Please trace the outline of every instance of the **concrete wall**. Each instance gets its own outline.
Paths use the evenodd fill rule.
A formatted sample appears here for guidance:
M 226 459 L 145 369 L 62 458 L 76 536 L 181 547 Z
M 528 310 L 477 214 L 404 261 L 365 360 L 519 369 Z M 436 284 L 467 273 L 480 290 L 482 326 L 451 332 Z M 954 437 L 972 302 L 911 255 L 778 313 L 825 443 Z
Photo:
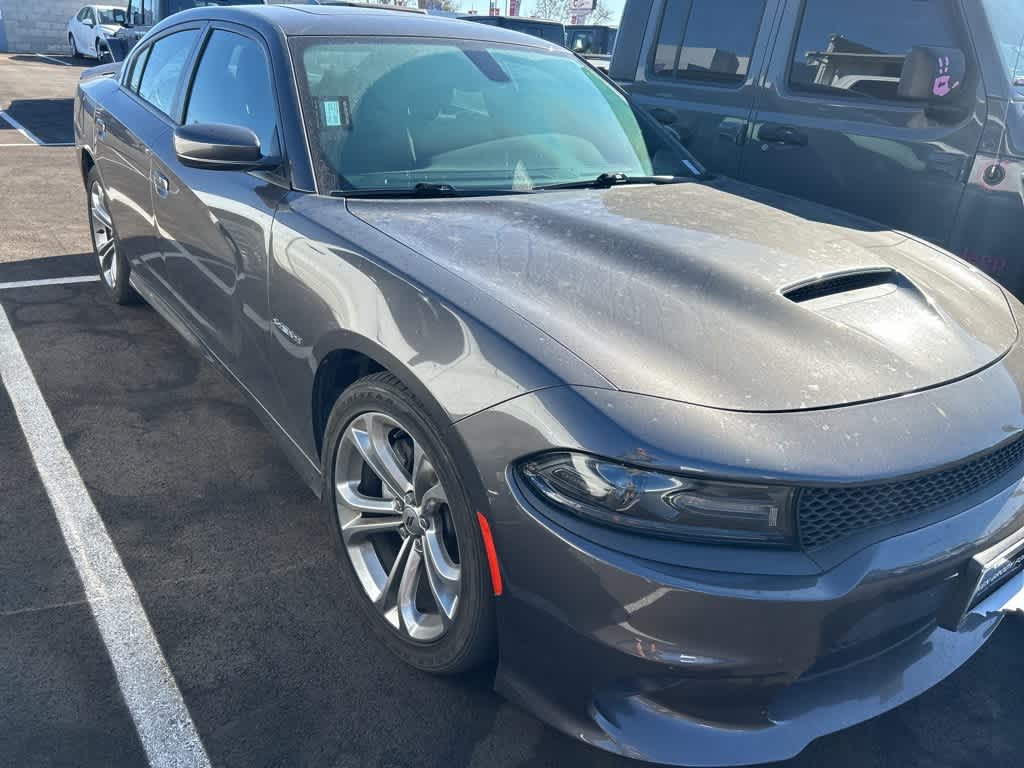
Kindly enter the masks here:
M 68 20 L 89 0 L 0 0 L 0 51 L 17 52 L 67 53 L 69 49 L 66 29 Z

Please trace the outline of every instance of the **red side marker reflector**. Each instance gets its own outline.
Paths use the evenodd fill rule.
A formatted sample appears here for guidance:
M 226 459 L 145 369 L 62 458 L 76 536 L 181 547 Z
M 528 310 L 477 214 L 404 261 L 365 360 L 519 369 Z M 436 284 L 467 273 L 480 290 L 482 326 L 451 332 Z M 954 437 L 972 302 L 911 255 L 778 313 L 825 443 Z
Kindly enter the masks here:
M 478 511 L 477 516 L 487 557 L 490 573 L 493 592 L 494 596 L 500 596 L 503 591 L 503 585 L 497 556 L 490 527 L 486 518 Z

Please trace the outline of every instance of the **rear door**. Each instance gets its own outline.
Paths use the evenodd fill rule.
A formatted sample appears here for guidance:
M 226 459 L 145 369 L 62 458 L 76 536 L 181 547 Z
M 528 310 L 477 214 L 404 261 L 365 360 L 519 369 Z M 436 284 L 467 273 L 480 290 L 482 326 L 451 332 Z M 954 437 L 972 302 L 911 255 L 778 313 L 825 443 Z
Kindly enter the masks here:
M 986 113 L 983 90 L 957 0 L 859 0 L 855 4 L 833 0 L 787 0 L 780 31 L 758 106 L 752 137 L 744 152 L 740 177 L 753 183 L 840 208 L 919 235 L 940 244 L 947 243 L 973 155 L 978 146 Z M 964 91 L 963 110 L 939 114 L 922 104 L 896 98 L 904 58 L 914 45 L 958 48 L 966 52 L 969 77 L 958 86 Z
M 85 54 L 89 52 L 89 47 L 86 40 L 87 36 L 85 32 L 89 30 L 85 23 L 91 11 L 89 7 L 83 7 L 76 16 L 70 25 L 75 44 L 79 53 Z
M 270 327 L 267 285 L 269 236 L 277 206 L 288 190 L 287 180 L 274 174 L 197 168 L 181 164 L 174 151 L 173 134 L 168 134 L 154 146 L 153 170 L 156 225 L 162 238 L 168 284 L 177 312 L 207 346 L 270 411 L 275 389 L 266 358 L 266 344 Z M 181 123 L 218 123 L 249 128 L 259 137 L 264 156 L 282 157 L 278 115 L 268 53 L 259 35 L 236 25 L 215 23 L 207 31 L 183 101 Z
M 652 110 L 662 122 L 674 119 L 673 126 L 683 142 L 710 171 L 732 175 L 737 173 L 757 90 L 758 76 L 766 61 L 773 21 L 781 0 L 655 0 L 634 83 L 623 83 L 638 103 Z
M 151 189 L 151 146 L 170 130 L 170 120 L 161 108 L 174 99 L 174 90 L 161 85 L 173 77 L 195 40 L 196 31 L 166 35 L 137 51 L 126 63 L 119 87 L 97 109 L 95 115 L 96 138 L 95 147 L 97 166 L 108 195 L 109 208 L 120 247 L 134 274 L 158 285 L 162 272 L 162 259 L 154 228 Z

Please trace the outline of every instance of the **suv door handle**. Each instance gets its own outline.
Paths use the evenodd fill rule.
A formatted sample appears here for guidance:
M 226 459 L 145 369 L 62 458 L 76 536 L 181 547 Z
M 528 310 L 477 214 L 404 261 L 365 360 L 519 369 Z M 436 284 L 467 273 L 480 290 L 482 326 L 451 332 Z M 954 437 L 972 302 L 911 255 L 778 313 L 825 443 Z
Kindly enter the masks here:
M 765 123 L 760 128 L 758 132 L 758 139 L 763 142 L 799 146 L 806 146 L 808 142 L 807 135 L 793 126 L 770 123 Z
M 169 192 L 169 181 L 165 175 L 158 171 L 154 171 L 152 177 L 154 187 L 160 198 L 167 199 Z
M 747 121 L 740 119 L 727 117 L 723 119 L 718 128 L 718 136 L 731 142 L 738 145 L 743 144 L 747 125 Z

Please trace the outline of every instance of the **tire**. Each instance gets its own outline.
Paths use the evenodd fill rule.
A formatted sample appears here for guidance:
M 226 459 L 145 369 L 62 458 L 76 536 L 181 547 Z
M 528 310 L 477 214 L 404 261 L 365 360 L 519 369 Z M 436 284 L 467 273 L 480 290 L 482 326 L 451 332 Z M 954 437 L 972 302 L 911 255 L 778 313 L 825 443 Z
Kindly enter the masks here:
M 73 35 L 69 33 L 68 37 L 70 49 L 70 55 L 73 60 L 77 60 L 80 55 Z
M 95 165 L 87 174 L 86 187 L 87 212 L 89 219 L 90 231 L 101 282 L 110 298 L 117 304 L 124 305 L 140 303 L 141 299 L 129 283 L 130 267 L 123 254 L 113 221 L 109 212 L 108 196 Z
M 444 436 L 420 402 L 391 373 L 380 373 L 364 377 L 345 390 L 334 406 L 328 420 L 323 450 L 324 504 L 332 521 L 332 536 L 338 549 L 342 578 L 353 595 L 363 617 L 386 646 L 403 661 L 425 672 L 449 675 L 465 672 L 493 658 L 495 649 L 494 599 L 483 541 L 470 498 Z M 403 512 L 392 511 L 352 518 L 355 507 L 345 499 L 381 499 L 376 503 L 398 505 L 379 477 L 370 468 L 352 436 L 356 434 L 384 436 L 381 443 L 412 481 Z M 359 522 L 398 521 L 402 528 L 367 534 Z M 451 566 L 456 564 L 459 572 L 454 603 L 451 599 Z M 383 588 L 376 604 L 371 594 L 381 582 L 394 588 L 390 597 Z M 379 562 L 383 569 L 374 572 L 372 563 Z M 417 526 L 409 521 L 421 515 Z M 452 608 L 450 617 L 442 603 Z M 367 448 L 372 456 L 384 456 Z
M 94 44 L 95 56 L 97 63 L 105 63 L 107 57 L 104 55 L 107 51 L 107 46 L 101 39 L 97 38 Z

